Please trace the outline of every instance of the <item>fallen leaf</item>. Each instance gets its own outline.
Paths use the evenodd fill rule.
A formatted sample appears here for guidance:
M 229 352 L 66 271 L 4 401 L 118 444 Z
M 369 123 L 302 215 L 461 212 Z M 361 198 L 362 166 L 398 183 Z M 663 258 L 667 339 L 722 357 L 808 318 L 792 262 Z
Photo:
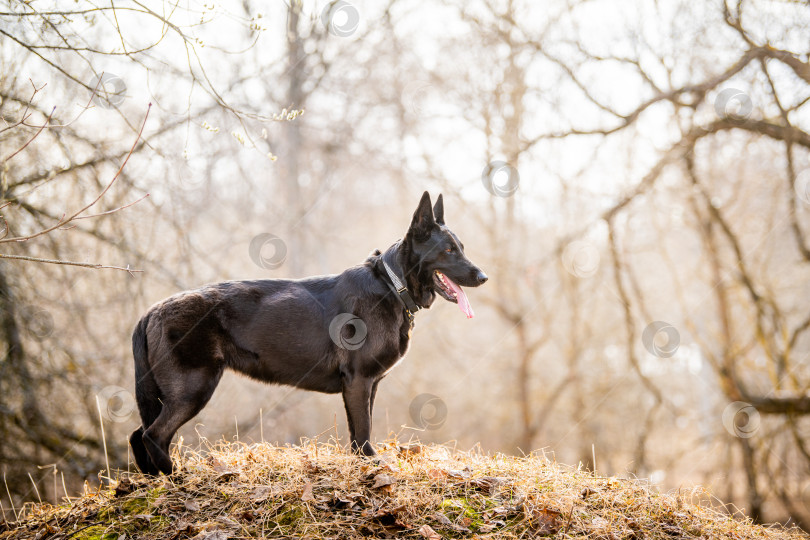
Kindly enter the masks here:
M 304 487 L 302 495 L 300 500 L 307 501 L 314 501 L 315 499 L 312 492 L 313 487 L 311 482 L 307 482 Z
M 561 527 L 560 516 L 560 512 L 546 508 L 541 508 L 533 511 L 531 527 L 535 535 L 542 536 L 546 536 L 554 534 L 559 531 Z
M 366 479 L 371 479 L 381 473 L 386 472 L 392 472 L 395 470 L 389 465 L 391 464 L 385 464 L 376 466 L 366 471 Z
M 601 517 L 595 517 L 592 521 L 592 526 L 599 529 L 604 529 L 608 527 L 609 526 L 609 522 L 605 519 Z
M 257 486 L 253 491 L 251 495 L 251 499 L 255 502 L 262 502 L 269 498 L 272 488 L 271 486 Z
M 415 443 L 413 444 L 405 445 L 401 445 L 398 449 L 400 457 L 411 457 L 421 453 L 424 447 L 421 444 Z
M 493 495 L 497 490 L 497 488 L 507 482 L 507 478 L 501 477 L 483 477 L 467 481 L 467 484 L 486 492 L 490 495 Z
M 449 477 L 463 479 L 468 479 L 471 475 L 471 471 L 468 466 L 464 468 L 466 469 L 460 470 L 451 470 L 445 471 Z
M 420 527 L 418 531 L 420 535 L 428 540 L 442 540 L 442 537 L 432 529 L 429 525 L 425 524 Z
M 303 464 L 304 466 L 304 470 L 308 473 L 313 474 L 319 472 L 319 468 L 311 459 L 309 455 L 305 453 L 302 457 Z
M 193 500 L 188 500 L 184 502 L 184 504 L 185 508 L 190 511 L 195 512 L 200 510 L 200 504 Z
M 405 510 L 406 506 L 404 504 L 396 507 L 387 509 L 381 509 L 371 515 L 377 521 L 384 526 L 389 527 L 409 528 L 409 526 L 401 521 L 399 514 Z
M 350 508 L 354 507 L 357 503 L 357 499 L 363 496 L 359 493 L 355 492 L 346 494 L 335 491 L 334 492 L 330 502 L 334 506 L 338 508 L 346 507 Z
M 590 495 L 594 494 L 597 492 L 595 490 L 589 487 L 584 487 L 586 488 L 583 488 L 580 495 L 583 500 L 587 499 Z
M 215 481 L 220 482 L 224 482 L 234 478 L 238 477 L 239 472 L 234 470 L 228 470 L 230 471 L 225 471 L 219 474 L 215 477 Z
M 215 530 L 211 531 L 204 531 L 193 537 L 192 540 L 227 540 L 230 538 L 226 531 L 220 530 Z
M 439 512 L 433 515 L 433 517 L 442 525 L 451 527 L 453 524 L 451 520 L 444 514 L 440 512 Z
M 115 490 L 115 496 L 120 497 L 128 494 L 134 491 L 138 487 L 126 478 L 124 478 L 117 483 Z
M 395 484 L 396 479 L 390 475 L 384 474 L 379 474 L 374 477 L 374 483 L 371 489 L 377 489 L 381 488 Z
M 217 518 L 217 522 L 218 521 L 226 526 L 226 527 L 231 528 L 236 528 L 236 529 L 240 528 L 240 524 L 234 520 L 226 516 L 220 516 L 218 517 Z
M 447 471 L 441 469 L 437 469 L 433 468 L 435 469 L 431 469 L 428 471 L 428 475 L 430 478 L 437 479 L 445 479 L 448 475 Z
M 240 471 L 222 462 L 215 458 L 209 460 L 213 469 L 217 474 L 215 481 L 226 481 L 239 475 Z

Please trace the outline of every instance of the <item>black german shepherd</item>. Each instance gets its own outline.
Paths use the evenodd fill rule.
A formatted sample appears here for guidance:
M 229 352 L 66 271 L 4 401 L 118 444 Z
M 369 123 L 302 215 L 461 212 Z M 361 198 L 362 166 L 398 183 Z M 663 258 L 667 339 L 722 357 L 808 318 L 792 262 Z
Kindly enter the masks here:
M 294 280 L 278 279 L 221 282 L 175 295 L 155 304 L 138 323 L 133 334 L 137 402 L 143 425 L 129 437 L 138 467 L 146 474 L 173 473 L 168 447 L 176 431 L 206 405 L 227 367 L 255 379 L 327 393 L 342 392 L 350 430 L 352 449 L 369 457 L 376 454 L 370 442 L 372 407 L 379 382 L 407 351 L 415 311 L 431 306 L 437 291 L 444 299 L 458 304 L 467 317 L 473 317 L 472 309 L 460 285 L 476 287 L 488 280 L 486 275 L 464 255 L 462 242 L 445 225 L 441 194 L 432 210 L 429 194 L 425 191 L 405 237 L 383 252 L 377 250 L 363 263 L 338 274 Z

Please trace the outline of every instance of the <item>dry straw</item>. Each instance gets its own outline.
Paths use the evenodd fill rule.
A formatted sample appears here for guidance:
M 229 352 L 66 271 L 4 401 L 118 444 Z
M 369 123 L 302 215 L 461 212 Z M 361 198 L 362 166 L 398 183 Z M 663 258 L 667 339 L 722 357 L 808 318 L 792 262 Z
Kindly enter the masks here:
M 0 525 L 0 539 L 46 538 L 79 539 L 160 538 L 210 540 L 233 538 L 411 538 L 435 540 L 441 538 L 532 538 L 545 536 L 561 538 L 685 538 L 778 539 L 807 538 L 798 531 L 758 526 L 741 517 L 728 515 L 706 504 L 711 498 L 701 489 L 663 495 L 642 482 L 602 477 L 560 465 L 540 456 L 517 457 L 450 450 L 442 446 L 402 445 L 390 440 L 382 446 L 382 462 L 372 462 L 350 455 L 340 445 L 310 442 L 294 447 L 275 447 L 268 444 L 221 443 L 197 450 L 181 447 L 173 452 L 179 471 L 171 477 L 150 477 L 121 471 L 112 487 L 104 487 L 61 505 L 27 504 L 18 522 Z

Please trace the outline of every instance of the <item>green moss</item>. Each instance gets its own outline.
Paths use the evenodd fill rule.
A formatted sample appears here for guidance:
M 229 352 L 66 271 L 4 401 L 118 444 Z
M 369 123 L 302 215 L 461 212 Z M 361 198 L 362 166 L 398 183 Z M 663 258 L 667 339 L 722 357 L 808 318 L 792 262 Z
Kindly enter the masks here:
M 160 531 L 170 526 L 173 521 L 166 516 L 161 515 L 152 517 L 150 522 L 149 527 L 151 531 Z
M 73 539 L 78 540 L 117 540 L 119 534 L 113 532 L 109 532 L 109 528 L 101 525 L 95 525 L 82 530 L 72 536 Z
M 476 512 L 473 506 L 469 504 L 468 500 L 463 498 L 452 498 L 443 500 L 440 506 L 445 513 L 457 517 L 463 516 L 472 518 L 476 517 Z
M 451 519 L 465 518 L 469 521 L 467 527 L 476 532 L 480 526 L 484 523 L 480 513 L 472 503 L 482 501 L 471 501 L 465 498 L 454 498 L 443 500 L 440 506 L 442 511 Z
M 154 501 L 143 497 L 134 498 L 128 499 L 121 504 L 121 508 L 125 514 L 133 515 L 140 514 L 145 514 L 149 508 L 150 503 Z
M 105 507 L 98 512 L 97 517 L 100 521 L 107 522 L 114 518 L 116 513 L 116 507 Z
M 150 504 L 154 502 L 160 495 L 166 493 L 166 488 L 162 487 L 158 487 L 149 491 L 149 496 L 148 496 Z
M 276 515 L 270 522 L 286 532 L 286 529 L 293 528 L 298 522 L 300 520 L 305 517 L 304 511 L 301 507 L 288 503 L 281 507 L 278 511 Z

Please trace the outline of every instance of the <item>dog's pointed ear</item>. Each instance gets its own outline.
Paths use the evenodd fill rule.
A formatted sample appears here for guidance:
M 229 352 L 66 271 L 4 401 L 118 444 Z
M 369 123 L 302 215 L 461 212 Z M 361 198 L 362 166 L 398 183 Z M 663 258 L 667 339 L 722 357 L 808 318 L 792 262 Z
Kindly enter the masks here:
M 436 202 L 433 208 L 433 212 L 436 223 L 443 225 L 445 224 L 444 218 L 443 199 L 442 193 L 438 197 Z
M 435 222 L 430 199 L 429 193 L 425 191 L 413 216 L 411 225 L 408 233 L 413 235 L 418 238 L 424 238 L 430 235 L 431 229 L 435 226 Z

